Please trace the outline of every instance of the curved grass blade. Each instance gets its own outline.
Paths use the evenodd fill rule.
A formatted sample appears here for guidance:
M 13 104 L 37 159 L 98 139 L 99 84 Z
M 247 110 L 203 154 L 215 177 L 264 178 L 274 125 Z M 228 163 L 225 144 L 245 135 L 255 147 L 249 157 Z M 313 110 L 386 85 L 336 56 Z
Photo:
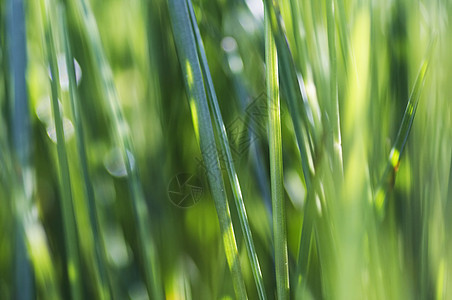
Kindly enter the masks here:
M 374 198 L 374 203 L 377 215 L 381 219 L 383 219 L 387 208 L 387 198 L 388 194 L 395 184 L 395 177 L 399 167 L 401 156 L 406 145 L 407 140 L 410 133 L 419 101 L 421 91 L 425 81 L 425 76 L 428 69 L 429 63 L 434 41 L 432 41 L 429 47 L 428 53 L 428 57 L 424 60 L 416 78 L 405 112 L 402 119 L 396 139 L 390 153 L 385 171 L 376 190 Z
M 116 90 L 111 69 L 103 52 L 99 33 L 94 16 L 88 2 L 84 0 L 80 1 L 70 1 L 76 12 L 81 18 L 80 22 L 82 31 L 88 40 L 87 45 L 92 55 L 98 64 L 96 69 L 99 73 L 101 80 L 103 96 L 108 115 L 113 124 L 113 134 L 116 142 L 120 150 L 122 158 L 125 164 L 128 176 L 127 179 L 132 200 L 131 204 L 138 237 L 139 256 L 143 264 L 143 270 L 145 277 L 146 286 L 149 294 L 154 299 L 163 299 L 162 289 L 162 285 L 160 281 L 158 261 L 157 260 L 157 250 L 152 236 L 149 232 L 149 214 L 140 180 L 137 166 L 132 167 L 127 151 L 134 155 L 134 151 L 133 146 L 126 121 L 119 103 L 119 97 Z
M 273 229 L 275 253 L 275 262 L 277 290 L 277 299 L 289 299 L 289 279 L 288 260 L 287 245 L 286 222 L 284 198 L 283 173 L 282 148 L 280 110 L 278 74 L 278 61 L 276 48 L 271 29 L 268 12 L 265 8 L 265 49 L 266 71 L 266 77 L 268 104 L 269 126 L 268 132 L 269 138 L 270 171 L 271 177 L 271 187 L 273 220 Z
M 68 160 L 63 128 L 62 118 L 58 102 L 60 81 L 59 83 L 59 73 L 56 60 L 56 54 L 53 36 L 53 25 L 50 16 L 49 8 L 50 4 L 48 0 L 43 0 L 42 4 L 44 28 L 45 42 L 48 61 L 50 69 L 51 101 L 57 140 L 57 151 L 60 176 L 61 194 L 61 206 L 65 246 L 67 253 L 67 258 L 66 269 L 70 287 L 71 299 L 82 299 L 82 292 L 81 273 L 76 224 L 74 211 Z
M 92 238 L 94 242 L 94 256 L 87 259 L 94 259 L 94 268 L 95 276 L 97 281 L 98 295 L 99 299 L 111 299 L 110 293 L 112 286 L 108 281 L 106 268 L 107 256 L 105 246 L 101 235 L 100 228 L 92 183 L 89 175 L 85 142 L 84 131 L 80 115 L 78 94 L 76 86 L 76 79 L 74 63 L 69 40 L 66 15 L 61 3 L 58 9 L 58 24 L 60 36 L 59 38 L 62 43 L 66 61 L 69 83 L 69 92 L 70 104 L 75 126 L 75 134 L 77 146 L 77 152 L 79 157 L 84 185 L 84 192 L 89 210 L 90 227 L 92 230 Z
M 235 169 L 227 135 L 217 98 L 214 87 L 201 37 L 192 5 L 190 0 L 186 0 L 190 15 L 190 19 L 195 37 L 199 58 L 204 80 L 207 82 L 208 99 L 210 107 L 213 109 L 216 134 L 220 139 L 221 151 L 226 154 L 226 166 L 228 175 L 239 217 L 241 228 L 245 239 L 247 251 L 258 293 L 260 299 L 266 299 L 265 290 L 262 275 L 249 224 L 238 177 Z
M 220 225 L 226 256 L 231 273 L 236 295 L 239 299 L 243 299 L 247 298 L 246 291 L 241 271 L 238 253 L 224 184 L 221 172 L 218 152 L 216 147 L 215 140 L 203 79 L 195 38 L 191 26 L 188 8 L 186 0 L 172 0 L 168 3 L 173 30 L 173 34 L 179 59 L 183 73 L 189 100 L 195 130 L 201 150 L 204 162 L 207 168 L 208 178 L 215 204 Z

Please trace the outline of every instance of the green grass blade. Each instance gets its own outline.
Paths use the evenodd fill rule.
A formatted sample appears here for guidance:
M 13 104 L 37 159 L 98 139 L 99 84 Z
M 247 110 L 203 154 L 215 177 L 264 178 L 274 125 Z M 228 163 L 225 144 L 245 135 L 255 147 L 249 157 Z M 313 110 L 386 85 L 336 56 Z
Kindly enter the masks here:
M 25 229 L 25 233 L 29 255 L 32 262 L 35 276 L 35 280 L 37 288 L 43 298 L 51 300 L 58 300 L 62 298 L 58 286 L 58 282 L 50 250 L 44 228 L 37 220 L 27 222 Z
M 419 101 L 422 88 L 425 82 L 425 76 L 428 69 L 430 59 L 426 58 L 422 64 L 417 76 L 400 125 L 398 133 L 390 153 L 385 171 L 376 190 L 374 202 L 377 214 L 381 219 L 384 218 L 387 205 L 387 196 L 389 192 L 394 186 L 396 173 L 399 167 L 401 156 L 406 145 L 407 140 L 411 130 Z M 429 45 L 428 56 L 430 57 L 433 45 L 433 40 L 430 46 Z
M 298 82 L 297 74 L 291 53 L 284 33 L 279 10 L 275 2 L 269 0 L 265 0 L 264 4 L 268 12 L 268 17 L 278 53 L 279 70 L 281 79 L 281 86 L 286 95 L 290 112 L 301 157 L 302 167 L 307 190 L 311 189 L 311 179 L 313 170 L 310 170 L 308 156 L 314 154 L 315 135 L 315 131 L 312 117 L 312 113 L 307 99 L 303 81 Z M 302 89 L 300 91 L 300 84 Z
M 60 36 L 59 38 L 63 45 L 68 73 L 69 85 L 69 96 L 71 109 L 75 127 L 75 134 L 79 159 L 81 166 L 84 188 L 85 197 L 89 211 L 90 227 L 92 230 L 92 236 L 94 243 L 94 255 L 87 260 L 93 259 L 95 276 L 97 281 L 96 287 L 98 290 L 98 297 L 101 299 L 111 299 L 110 293 L 111 285 L 107 281 L 107 272 L 106 267 L 107 259 L 105 246 L 103 242 L 103 238 L 100 232 L 100 228 L 95 200 L 94 195 L 94 191 L 88 169 L 88 162 L 85 144 L 84 130 L 82 124 L 79 105 L 79 99 L 77 89 L 74 62 L 69 41 L 66 16 L 64 7 L 58 6 L 58 24 Z
M 276 48 L 272 33 L 267 9 L 265 12 L 265 44 L 266 78 L 268 103 L 269 125 L 268 129 L 269 141 L 270 168 L 271 180 L 272 209 L 273 213 L 273 230 L 275 253 L 275 262 L 277 289 L 277 299 L 289 299 L 289 278 L 288 261 L 287 244 L 286 221 L 284 197 L 283 174 L 282 147 L 280 109 L 278 75 L 278 61 Z
M 336 16 L 339 20 L 338 28 L 340 44 L 341 44 L 341 50 L 342 56 L 346 70 L 349 70 L 346 68 L 351 68 L 347 62 L 350 56 L 349 51 L 351 51 L 350 46 L 350 40 L 348 28 L 346 15 L 345 13 L 344 0 L 334 0 L 335 7 L 334 11 L 338 14 Z M 354 67 L 354 60 L 352 60 L 352 67 Z
M 332 131 L 332 139 L 328 139 L 328 143 L 332 143 L 331 149 L 334 165 L 333 173 L 334 172 L 340 176 L 343 168 L 341 138 L 340 127 L 339 104 L 338 94 L 337 71 L 336 41 L 336 28 L 333 8 L 334 6 L 334 0 L 326 0 L 326 7 L 328 40 L 328 44 L 330 63 L 330 90 L 329 113 L 331 119 L 330 128 L 327 129 Z
M 242 299 L 247 298 L 246 291 L 241 271 L 238 253 L 225 189 L 220 167 L 218 152 L 215 146 L 215 140 L 203 79 L 201 68 L 197 52 L 197 48 L 195 38 L 191 29 L 190 19 L 186 0 L 172 0 L 168 3 L 173 30 L 173 34 L 180 63 L 183 72 L 197 138 L 199 142 L 204 162 L 208 171 L 208 179 L 215 203 L 227 259 L 233 282 L 237 298 Z
M 282 89 L 286 95 L 291 116 L 300 153 L 304 178 L 308 193 L 307 198 L 307 205 L 304 211 L 304 219 L 298 256 L 298 264 L 297 268 L 299 273 L 298 284 L 302 283 L 302 277 L 306 275 L 308 263 L 308 256 L 312 238 L 315 214 L 315 209 L 312 180 L 315 170 L 311 169 L 308 162 L 315 156 L 316 130 L 312 118 L 312 113 L 307 98 L 303 80 L 299 83 L 296 70 L 287 41 L 284 34 L 279 9 L 276 3 L 272 1 L 266 0 L 264 3 L 268 13 L 268 21 L 270 24 L 278 54 L 280 79 Z
M 192 5 L 190 0 L 186 0 L 189 10 L 191 23 L 196 40 L 199 58 L 204 80 L 207 82 L 208 100 L 214 114 L 215 130 L 220 139 L 221 151 L 226 154 L 226 166 L 230 183 L 233 193 L 242 231 L 245 238 L 247 251 L 258 293 L 260 299 L 266 299 L 265 289 L 259 262 L 255 248 L 251 231 L 249 224 L 238 177 L 235 169 L 228 139 L 225 127 L 218 102 L 208 64 L 203 44 Z
M 65 246 L 67 253 L 67 259 L 66 270 L 70 286 L 70 291 L 72 299 L 82 299 L 82 284 L 81 279 L 82 273 L 80 267 L 80 261 L 77 237 L 77 233 L 72 196 L 71 183 L 68 160 L 63 128 L 62 118 L 58 102 L 59 94 L 59 72 L 57 67 L 52 20 L 50 20 L 50 2 L 45 0 L 42 3 L 46 50 L 51 76 L 50 82 L 51 86 L 51 101 L 57 140 L 57 149 L 60 178 L 61 203 L 63 226 L 65 241 Z
M 15 200 L 10 207 L 13 213 L 11 219 L 14 224 L 14 231 L 15 275 L 15 283 L 14 298 L 21 299 L 32 299 L 38 294 L 47 299 L 55 300 L 61 298 L 57 286 L 57 280 L 47 239 L 41 223 L 32 212 L 34 204 L 32 199 L 35 189 L 33 182 L 31 154 L 32 155 L 31 145 L 32 139 L 26 79 L 27 58 L 26 54 L 25 23 L 22 1 L 9 1 L 8 6 L 8 25 L 10 76 L 13 109 L 11 119 L 12 125 L 11 131 L 13 143 L 12 152 L 2 144 L 6 141 L 5 131 L 0 134 L 1 143 L 0 150 L 0 163 L 2 167 L 0 174 L 0 186 L 2 177 L 8 178 L 9 186 L 5 188 L 5 194 L 0 195 L 1 200 Z M 10 159 L 7 163 L 4 159 Z
M 94 16 L 88 2 L 83 0 L 81 1 L 71 1 L 71 5 L 68 9 L 75 8 L 77 15 L 81 17 L 80 23 L 82 32 L 88 39 L 88 48 L 98 65 L 97 70 L 101 79 L 101 87 L 108 116 L 113 124 L 113 135 L 118 146 L 127 171 L 129 189 L 132 199 L 131 203 L 136 229 L 137 239 L 139 250 L 138 255 L 143 264 L 142 268 L 145 276 L 145 283 L 149 294 L 154 299 L 163 299 L 162 289 L 162 285 L 160 281 L 159 268 L 157 258 L 157 250 L 152 236 L 149 232 L 149 214 L 140 180 L 137 166 L 132 168 L 128 152 L 134 156 L 134 150 L 127 124 L 119 103 L 119 97 L 115 87 L 112 72 L 105 56 L 101 45 L 101 41 Z
M 305 181 L 307 193 L 307 202 L 304 212 L 303 224 L 298 255 L 297 269 L 298 275 L 298 284 L 307 284 L 303 279 L 307 274 L 309 262 L 309 254 L 316 215 L 313 180 L 315 172 L 315 165 L 313 170 L 309 165 L 310 160 L 314 161 L 317 141 L 318 137 L 316 135 L 318 129 L 315 127 L 310 106 L 309 106 L 303 79 L 298 80 L 297 72 L 292 57 L 283 29 L 279 8 L 275 2 L 266 0 L 264 3 L 269 15 L 269 21 L 278 53 L 280 80 L 282 90 L 286 95 L 301 158 L 303 173 Z
M 310 261 L 310 252 L 312 245 L 314 229 L 314 223 L 317 213 L 316 208 L 315 197 L 314 199 L 315 193 L 313 192 L 308 194 L 308 198 L 306 202 L 306 206 L 304 210 L 303 221 L 300 242 L 298 254 L 297 269 L 297 282 L 298 288 L 304 291 L 307 285 L 307 280 L 308 270 Z

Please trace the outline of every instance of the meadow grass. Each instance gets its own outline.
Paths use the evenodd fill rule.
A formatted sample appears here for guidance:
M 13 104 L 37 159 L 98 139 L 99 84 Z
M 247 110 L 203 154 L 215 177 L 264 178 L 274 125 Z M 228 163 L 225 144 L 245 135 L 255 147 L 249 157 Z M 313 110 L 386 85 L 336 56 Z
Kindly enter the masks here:
M 452 195 L 452 107 L 450 103 L 452 59 L 449 54 L 452 43 L 449 19 L 452 15 L 451 1 L 403 0 L 245 1 L 165 0 L 45 0 L 39 1 L 1 0 L 0 7 L 0 299 L 421 299 L 447 299 L 451 297 Z

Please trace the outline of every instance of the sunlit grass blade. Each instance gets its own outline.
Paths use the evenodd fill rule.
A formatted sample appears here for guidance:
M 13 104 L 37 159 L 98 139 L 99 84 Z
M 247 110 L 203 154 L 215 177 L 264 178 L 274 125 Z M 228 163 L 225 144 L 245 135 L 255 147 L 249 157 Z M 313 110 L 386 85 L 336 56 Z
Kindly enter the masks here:
M 266 299 L 266 295 L 259 262 L 255 248 L 251 231 L 249 224 L 238 177 L 236 172 L 225 127 L 218 102 L 208 64 L 203 44 L 192 5 L 190 0 L 186 0 L 190 15 L 190 19 L 195 38 L 202 71 L 204 79 L 207 83 L 208 100 L 214 116 L 215 128 L 217 135 L 220 139 L 221 151 L 226 154 L 226 166 L 230 183 L 233 193 L 242 231 L 245 239 L 247 251 L 258 293 L 260 299 Z
M 43 226 L 35 220 L 35 221 L 28 221 L 25 229 L 25 234 L 27 241 L 27 246 L 30 258 L 33 264 L 33 268 L 37 289 L 44 299 L 57 300 L 61 299 L 61 295 L 58 286 L 58 282 L 50 250 Z
M 82 299 L 82 284 L 81 279 L 82 275 L 80 261 L 78 245 L 76 223 L 75 219 L 68 160 L 64 134 L 62 118 L 58 101 L 59 95 L 59 71 L 57 66 L 56 55 L 54 40 L 53 25 L 50 18 L 49 1 L 43 0 L 41 4 L 44 26 L 45 43 L 51 78 L 50 80 L 51 90 L 51 101 L 55 128 L 56 130 L 59 173 L 63 227 L 65 246 L 67 252 L 66 269 L 70 287 L 70 293 L 73 300 Z
M 90 52 L 97 64 L 96 69 L 101 80 L 101 89 L 108 116 L 113 125 L 112 132 L 116 144 L 118 145 L 123 162 L 124 160 L 126 171 L 128 176 L 127 180 L 132 200 L 131 203 L 133 215 L 133 219 L 135 223 L 139 251 L 138 256 L 143 264 L 142 268 L 145 278 L 145 283 L 149 294 L 154 299 L 163 299 L 162 286 L 160 279 L 159 268 L 157 257 L 157 251 L 153 237 L 150 231 L 150 224 L 148 208 L 146 204 L 137 166 L 132 167 L 128 152 L 134 156 L 134 149 L 129 131 L 128 126 L 119 103 L 119 97 L 115 86 L 111 69 L 104 54 L 101 44 L 101 41 L 96 22 L 91 9 L 87 1 L 71 1 L 71 6 L 67 9 L 74 8 L 77 16 L 81 17 L 80 22 L 82 32 L 87 39 L 87 45 Z
M 429 64 L 429 58 L 424 60 L 416 78 L 411 94 L 404 113 L 398 133 L 390 153 L 385 171 L 380 180 L 380 182 L 376 190 L 374 198 L 377 215 L 381 218 L 384 218 L 387 205 L 387 198 L 388 194 L 393 187 L 395 182 L 395 177 L 399 167 L 401 156 L 406 145 L 407 140 L 410 133 L 418 105 L 422 88 L 425 81 L 425 77 Z M 431 44 L 428 51 L 428 56 L 430 57 L 433 45 Z
M 273 231 L 275 255 L 275 264 L 277 288 L 277 299 L 289 299 L 289 275 L 288 262 L 286 224 L 283 178 L 282 144 L 281 133 L 281 124 L 278 77 L 278 62 L 276 46 L 273 37 L 267 8 L 265 11 L 265 50 L 266 72 L 267 96 L 269 120 L 268 128 L 269 144 L 271 184 L 272 205 L 273 219 Z
M 218 152 L 216 146 L 212 123 L 204 85 L 202 73 L 198 55 L 196 41 L 193 32 L 186 0 L 172 0 L 168 3 L 172 23 L 174 39 L 178 55 L 184 78 L 196 134 L 207 170 L 209 183 L 215 203 L 227 259 L 233 282 L 236 295 L 240 299 L 247 298 L 246 291 L 241 271 L 237 247 L 224 184 L 221 172 Z
M 69 41 L 65 11 L 63 6 L 58 6 L 58 24 L 60 36 L 59 38 L 64 50 L 69 82 L 69 95 L 71 110 L 75 126 L 75 134 L 79 159 L 81 165 L 85 197 L 89 211 L 90 227 L 92 231 L 92 236 L 94 244 L 94 255 L 86 259 L 94 261 L 94 272 L 97 280 L 96 285 L 98 292 L 99 299 L 107 299 L 111 298 L 110 291 L 112 285 L 108 283 L 106 266 L 107 259 L 103 236 L 100 231 L 97 210 L 94 195 L 94 191 L 88 169 L 87 156 L 85 145 L 84 131 L 80 114 L 79 101 L 77 89 L 74 62 Z

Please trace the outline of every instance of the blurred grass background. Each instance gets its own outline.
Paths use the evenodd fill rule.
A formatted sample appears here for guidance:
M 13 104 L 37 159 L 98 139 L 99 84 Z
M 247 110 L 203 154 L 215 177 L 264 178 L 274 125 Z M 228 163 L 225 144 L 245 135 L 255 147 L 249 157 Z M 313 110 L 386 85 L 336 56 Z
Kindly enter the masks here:
M 192 3 L 209 67 L 200 84 L 207 87 L 207 75 L 212 78 L 232 154 L 267 298 L 274 299 L 281 274 L 274 271 L 280 262 L 275 256 L 275 244 L 287 239 L 289 297 L 295 299 L 448 299 L 452 297 L 452 203 L 452 115 L 451 94 L 452 2 L 447 0 L 328 0 L 322 1 L 294 0 L 264 1 L 269 14 L 280 12 L 282 28 L 279 33 L 271 26 L 279 58 L 281 140 L 274 146 L 282 151 L 282 164 L 275 160 L 268 145 L 274 140 L 267 131 L 268 114 L 275 110 L 267 100 L 268 91 L 265 54 L 272 45 L 265 42 L 264 4 L 260 0 L 175 1 L 174 3 Z M 209 174 L 212 170 L 198 144 L 196 117 L 183 81 L 189 78 L 175 39 L 179 39 L 167 0 L 44 0 L 38 1 L 0 0 L 0 299 L 219 299 L 242 298 L 233 291 L 237 274 L 229 272 L 213 194 L 219 192 L 209 189 Z M 217 131 L 217 146 L 227 195 L 246 294 L 251 300 L 259 297 L 237 206 L 228 180 L 227 163 Z M 285 236 L 273 235 L 272 190 L 270 165 L 276 163 L 282 171 Z M 401 156 L 393 148 L 412 89 L 418 88 L 420 97 L 413 125 Z M 424 85 L 415 81 L 424 60 L 428 62 Z M 383 215 L 378 206 L 379 188 L 384 189 Z M 188 179 L 192 185 L 180 190 L 175 181 Z M 293 102 L 293 81 L 303 96 Z M 297 126 L 303 126 L 303 141 L 297 137 Z M 194 203 L 177 203 L 184 196 Z M 214 127 L 214 110 L 209 103 L 211 119 Z M 282 49 L 285 38 L 291 52 Z

